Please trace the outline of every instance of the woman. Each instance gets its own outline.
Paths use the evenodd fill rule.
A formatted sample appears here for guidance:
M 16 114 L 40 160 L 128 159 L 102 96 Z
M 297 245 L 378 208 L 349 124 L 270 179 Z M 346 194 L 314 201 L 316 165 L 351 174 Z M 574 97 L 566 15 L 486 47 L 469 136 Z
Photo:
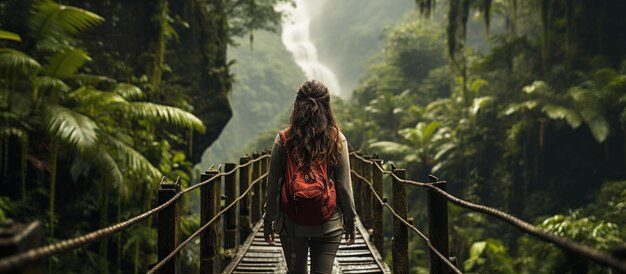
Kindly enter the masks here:
M 267 186 L 267 203 L 265 204 L 264 223 L 265 241 L 271 245 L 275 245 L 274 232 L 279 234 L 286 261 L 288 273 L 307 273 L 307 253 L 310 247 L 311 261 L 311 273 L 331 273 L 334 261 L 341 239 L 342 233 L 346 235 L 347 245 L 354 243 L 355 237 L 355 222 L 356 214 L 351 181 L 347 140 L 339 130 L 330 105 L 330 94 L 328 88 L 319 81 L 305 81 L 298 90 L 289 121 L 289 126 L 276 137 L 272 151 Z M 318 167 L 324 167 L 322 172 L 329 177 L 324 188 L 331 190 L 337 195 L 328 195 L 336 205 L 322 224 L 304 225 L 296 220 L 297 209 L 287 208 L 284 192 L 286 186 L 294 182 L 285 179 L 288 169 L 293 170 L 292 165 L 299 172 L 308 174 Z M 315 220 L 318 216 L 308 216 Z

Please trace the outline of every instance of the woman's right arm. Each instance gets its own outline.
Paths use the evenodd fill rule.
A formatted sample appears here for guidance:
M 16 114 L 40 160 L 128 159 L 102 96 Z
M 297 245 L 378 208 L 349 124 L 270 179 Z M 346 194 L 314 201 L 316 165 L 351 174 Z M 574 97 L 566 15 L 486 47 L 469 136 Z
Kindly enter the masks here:
M 354 200 L 350 169 L 349 154 L 347 141 L 343 134 L 340 134 L 341 140 L 341 153 L 339 162 L 335 169 L 335 173 L 338 201 L 344 216 L 346 231 L 347 234 L 355 231 L 355 226 L 356 212 Z

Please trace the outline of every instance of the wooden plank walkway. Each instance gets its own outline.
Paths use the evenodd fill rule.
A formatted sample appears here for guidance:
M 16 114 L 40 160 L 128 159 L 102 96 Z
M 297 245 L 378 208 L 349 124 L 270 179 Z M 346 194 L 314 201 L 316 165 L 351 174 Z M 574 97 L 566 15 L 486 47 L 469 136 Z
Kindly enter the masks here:
M 271 273 L 286 273 L 285 268 L 285 262 L 280 243 L 279 237 L 276 238 L 277 245 L 271 246 L 264 241 L 262 224 L 261 220 L 254 228 L 252 232 L 244 243 L 235 257 L 222 273 L 226 274 Z M 333 273 L 391 273 L 371 241 L 369 235 L 365 230 L 361 223 L 357 219 L 357 232 L 355 244 L 348 246 L 342 243 L 339 248 L 334 264 Z

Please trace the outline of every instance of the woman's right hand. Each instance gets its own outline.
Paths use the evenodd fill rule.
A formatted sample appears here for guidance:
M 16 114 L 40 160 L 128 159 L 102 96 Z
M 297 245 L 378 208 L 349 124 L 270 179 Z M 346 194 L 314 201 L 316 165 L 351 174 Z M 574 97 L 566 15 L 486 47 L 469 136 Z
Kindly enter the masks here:
M 348 245 L 348 246 L 354 243 L 355 241 L 355 235 L 356 231 L 354 230 L 350 231 L 352 232 L 347 232 L 345 233 L 346 245 Z
M 274 233 L 272 232 L 273 233 L 265 234 L 264 236 L 265 240 L 269 245 L 273 245 L 275 244 L 274 237 Z

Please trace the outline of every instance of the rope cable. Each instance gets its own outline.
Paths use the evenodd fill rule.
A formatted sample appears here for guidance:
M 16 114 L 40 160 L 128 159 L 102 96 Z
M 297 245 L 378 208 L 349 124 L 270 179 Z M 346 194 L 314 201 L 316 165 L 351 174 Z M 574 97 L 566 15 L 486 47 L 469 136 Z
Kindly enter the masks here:
M 236 199 L 230 204 L 223 209 L 209 221 L 197 230 L 184 241 L 179 245 L 175 249 L 156 265 L 145 274 L 151 274 L 156 272 L 162 267 L 177 254 L 196 237 L 202 232 L 210 225 L 222 215 L 241 200 L 249 193 L 253 186 L 268 176 L 269 172 L 267 172 L 261 176 L 257 179 L 253 181 L 247 189 Z
M 462 272 L 447 258 L 436 249 L 432 244 L 429 238 L 424 235 L 421 231 L 411 224 L 406 220 L 400 216 L 395 211 L 388 203 L 384 202 L 382 198 L 374 191 L 372 183 L 368 180 L 353 170 L 351 170 L 351 173 L 358 177 L 361 180 L 368 185 L 369 188 L 379 202 L 380 205 L 385 207 L 389 209 L 394 217 L 402 222 L 409 228 L 418 234 L 421 239 L 427 244 L 428 248 L 432 251 L 450 267 L 455 273 L 462 274 Z
M 182 196 L 191 191 L 212 182 L 217 179 L 232 174 L 240 168 L 270 157 L 268 153 L 249 161 L 244 164 L 239 164 L 231 171 L 224 173 L 221 172 L 206 180 L 192 186 L 178 193 L 169 200 L 162 204 L 152 209 L 127 220 L 80 236 L 44 246 L 32 249 L 0 259 L 0 271 L 8 271 L 16 269 L 21 266 L 73 249 L 89 244 L 119 232 L 159 212 L 176 201 Z
M 363 158 L 355 152 L 349 153 L 364 162 L 375 166 L 385 174 L 389 174 L 394 178 L 400 182 L 420 187 L 430 188 L 436 191 L 449 201 L 461 207 L 483 213 L 504 221 L 516 227 L 525 233 L 533 236 L 545 242 L 552 243 L 560 248 L 574 253 L 587 258 L 605 266 L 612 267 L 622 272 L 626 273 L 626 262 L 622 262 L 617 258 L 589 246 L 577 243 L 567 238 L 555 235 L 547 232 L 535 226 L 509 214 L 491 207 L 472 203 L 452 195 L 447 192 L 436 187 L 431 183 L 418 182 L 399 178 L 391 172 L 384 169 L 379 163 Z M 444 183 L 442 181 L 435 183 Z

